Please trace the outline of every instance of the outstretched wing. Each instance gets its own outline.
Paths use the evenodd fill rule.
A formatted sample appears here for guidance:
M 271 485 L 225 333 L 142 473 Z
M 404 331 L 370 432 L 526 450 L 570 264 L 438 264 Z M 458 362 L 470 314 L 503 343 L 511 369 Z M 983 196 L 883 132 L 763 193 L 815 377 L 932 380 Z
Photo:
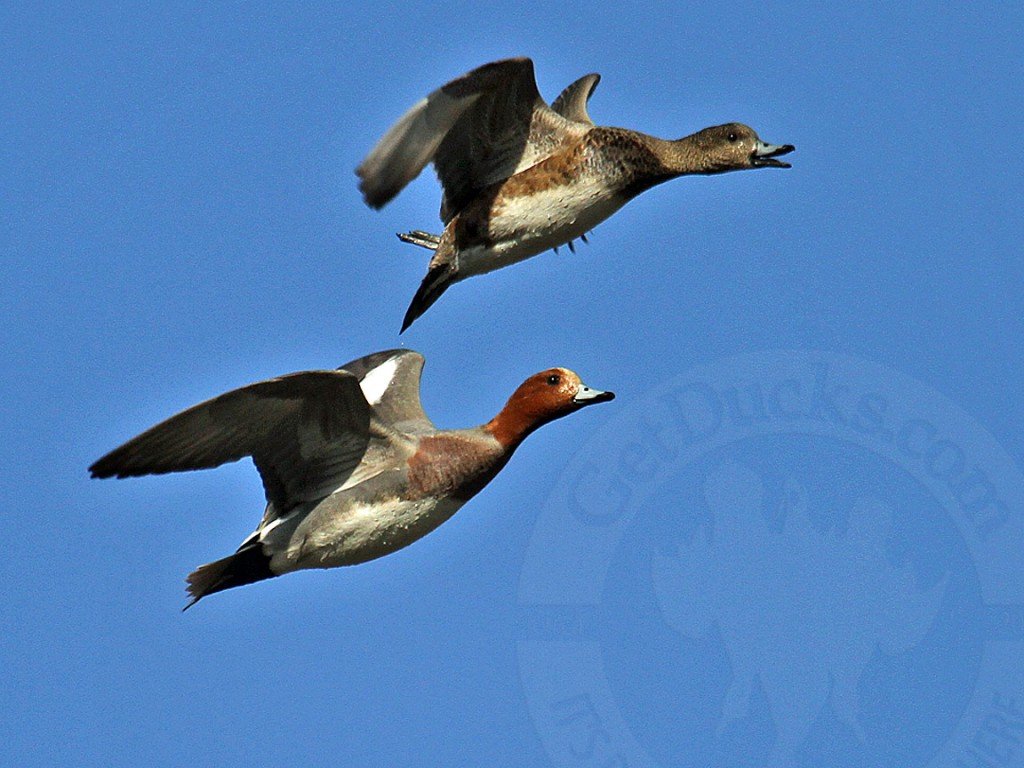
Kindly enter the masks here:
M 600 75 L 596 73 L 591 73 L 580 78 L 565 88 L 551 105 L 552 110 L 570 120 L 591 126 L 595 125 L 587 112 L 587 105 L 589 100 L 600 81 Z
M 383 137 L 356 170 L 367 205 L 379 208 L 388 202 L 432 160 L 444 191 L 441 216 L 445 224 L 479 191 L 541 161 L 564 144 L 585 132 L 586 127 L 560 116 L 545 103 L 537 89 L 532 61 L 526 57 L 488 63 L 442 86 L 412 107 Z
M 338 369 L 352 373 L 358 380 L 364 396 L 373 409 L 385 423 L 394 425 L 401 431 L 431 430 L 435 428 L 424 412 L 420 400 L 420 380 L 424 362 L 423 356 L 416 351 L 395 349 L 376 353 L 346 363 Z
M 300 502 L 320 499 L 345 483 L 359 465 L 371 442 L 391 442 L 391 433 L 380 425 L 364 396 L 357 377 L 346 371 L 307 371 L 264 381 L 233 390 L 186 410 L 157 425 L 98 460 L 90 468 L 93 477 L 126 477 L 210 468 L 251 456 L 262 478 L 267 498 L 280 511 Z

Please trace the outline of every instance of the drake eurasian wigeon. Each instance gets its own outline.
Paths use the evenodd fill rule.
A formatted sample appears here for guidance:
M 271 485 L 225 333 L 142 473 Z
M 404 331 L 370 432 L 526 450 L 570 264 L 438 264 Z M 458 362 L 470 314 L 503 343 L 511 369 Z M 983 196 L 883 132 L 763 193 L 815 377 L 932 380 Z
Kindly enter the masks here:
M 614 394 L 586 387 L 575 372 L 558 367 L 535 374 L 520 385 L 497 416 L 479 427 L 439 431 L 421 408 L 419 387 L 424 357 L 409 350 L 391 350 L 366 356 L 335 369 L 300 372 L 235 389 L 182 412 L 144 432 L 94 463 L 89 469 L 94 478 L 126 477 L 210 468 L 251 456 L 264 484 L 267 505 L 261 521 L 233 555 L 202 566 L 188 576 L 189 607 L 206 595 L 301 569 L 351 565 L 382 557 L 414 542 L 446 521 L 502 469 L 523 439 L 540 426 L 589 405 L 613 399 Z
M 778 157 L 794 150 L 792 145 L 765 144 L 750 127 L 735 122 L 707 128 L 677 140 L 663 140 L 629 129 L 594 126 L 586 106 L 601 76 L 589 73 L 566 88 L 550 107 L 539 94 L 530 58 L 517 58 L 488 63 L 446 84 L 417 103 L 392 126 L 356 170 L 365 202 L 376 209 L 385 205 L 432 161 L 443 189 L 440 217 L 446 228 L 440 236 L 418 230 L 399 237 L 435 251 L 426 274 L 405 315 L 402 331 L 424 313 L 452 283 L 509 265 L 580 238 L 643 191 L 677 176 L 773 167 L 788 168 Z

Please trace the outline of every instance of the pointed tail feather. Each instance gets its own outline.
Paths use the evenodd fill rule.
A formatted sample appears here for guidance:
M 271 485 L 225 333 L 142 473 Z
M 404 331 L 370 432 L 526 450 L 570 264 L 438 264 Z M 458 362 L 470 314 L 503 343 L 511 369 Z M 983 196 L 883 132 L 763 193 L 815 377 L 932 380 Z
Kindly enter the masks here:
M 454 269 L 448 264 L 440 264 L 430 268 L 427 274 L 413 298 L 405 315 L 400 333 L 404 333 L 412 323 L 426 312 L 441 296 L 452 282 L 452 277 L 455 273 Z
M 245 545 L 232 555 L 199 567 L 187 577 L 188 586 L 187 590 L 192 600 L 182 610 L 186 610 L 207 595 L 231 588 L 271 578 L 277 575 L 270 570 L 270 558 L 263 553 L 262 545 L 257 541 L 250 544 Z

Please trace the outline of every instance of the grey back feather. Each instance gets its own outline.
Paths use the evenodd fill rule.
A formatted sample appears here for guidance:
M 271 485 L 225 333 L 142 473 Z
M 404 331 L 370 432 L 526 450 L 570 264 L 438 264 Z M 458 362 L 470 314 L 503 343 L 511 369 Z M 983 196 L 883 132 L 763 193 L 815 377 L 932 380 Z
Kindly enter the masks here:
M 587 104 L 597 86 L 600 81 L 600 75 L 596 73 L 591 73 L 580 78 L 565 88 L 552 104 L 552 109 L 567 119 L 593 126 L 594 124 L 587 111 Z
M 319 498 L 346 481 L 360 463 L 371 440 L 388 439 L 362 393 L 357 377 L 346 371 L 306 371 L 252 384 L 229 392 L 188 409 L 155 426 L 98 460 L 89 468 L 94 477 L 124 477 L 212 468 L 250 455 L 260 473 L 268 500 L 280 511 L 300 502 Z

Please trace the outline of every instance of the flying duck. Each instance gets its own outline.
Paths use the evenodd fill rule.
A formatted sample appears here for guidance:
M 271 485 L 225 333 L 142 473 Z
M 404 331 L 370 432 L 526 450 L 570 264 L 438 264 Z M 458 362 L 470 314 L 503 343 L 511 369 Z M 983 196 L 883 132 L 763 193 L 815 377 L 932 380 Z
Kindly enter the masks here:
M 468 429 L 440 430 L 431 423 L 421 407 L 419 389 L 424 357 L 410 350 L 389 350 L 360 358 L 335 369 L 295 373 L 241 387 L 192 407 L 155 426 L 96 461 L 88 470 L 95 478 L 128 477 L 211 468 L 251 456 L 263 482 L 267 504 L 260 523 L 232 555 L 199 567 L 187 577 L 190 606 L 209 594 L 307 568 L 332 568 L 377 559 L 408 545 L 437 528 L 497 475 L 523 440 L 538 427 L 588 406 L 613 399 L 615 394 L 586 387 L 575 372 L 557 367 L 531 376 L 517 388 L 501 411 L 486 424 Z
M 747 169 L 791 167 L 777 158 L 794 150 L 792 145 L 765 144 L 751 128 L 738 122 L 709 127 L 678 140 L 663 140 L 629 129 L 595 126 L 586 106 L 601 77 L 590 73 L 568 86 L 550 107 L 539 94 L 531 59 L 515 58 L 486 64 L 450 82 L 421 99 L 389 129 L 356 170 L 366 204 L 377 209 L 388 203 L 432 161 L 443 189 L 440 216 L 445 228 L 439 236 L 417 230 L 398 237 L 434 251 L 428 270 L 403 319 L 403 332 L 455 282 L 504 267 L 580 238 L 643 191 L 677 176 L 696 174 L 708 175 Z

